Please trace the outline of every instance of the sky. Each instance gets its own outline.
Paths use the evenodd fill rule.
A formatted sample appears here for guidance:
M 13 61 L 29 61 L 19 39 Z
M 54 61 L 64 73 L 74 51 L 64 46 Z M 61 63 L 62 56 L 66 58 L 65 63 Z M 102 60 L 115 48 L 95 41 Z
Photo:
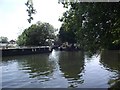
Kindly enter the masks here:
M 61 25 L 61 22 L 58 21 L 59 17 L 61 17 L 63 13 L 67 9 L 64 9 L 62 4 L 58 4 L 58 0 L 33 0 L 33 4 L 34 8 L 38 11 L 37 12 L 34 16 L 33 14 L 34 21 L 33 19 L 31 24 L 29 24 L 27 20 L 29 17 L 28 18 L 28 13 L 26 12 L 27 6 L 26 8 L 25 3 L 28 1 L 26 0 L 0 0 L 0 36 L 3 36 L 8 37 L 8 40 L 15 39 L 13 40 L 17 39 L 18 35 L 20 35 L 23 31 L 24 29 L 29 27 L 32 24 L 38 22 L 36 21 L 47 22 L 54 26 L 54 28 L 59 29 Z

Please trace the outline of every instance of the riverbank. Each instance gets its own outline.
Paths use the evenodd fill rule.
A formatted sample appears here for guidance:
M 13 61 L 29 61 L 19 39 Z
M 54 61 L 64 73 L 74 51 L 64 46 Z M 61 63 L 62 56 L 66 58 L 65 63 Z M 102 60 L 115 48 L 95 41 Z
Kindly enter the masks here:
M 6 56 L 10 56 L 23 55 L 36 54 L 43 53 L 47 53 L 52 52 L 52 48 L 49 46 L 43 46 L 39 47 L 30 47 L 16 48 L 12 48 L 4 49 L 0 49 L 1 52 L 2 50 L 2 57 Z

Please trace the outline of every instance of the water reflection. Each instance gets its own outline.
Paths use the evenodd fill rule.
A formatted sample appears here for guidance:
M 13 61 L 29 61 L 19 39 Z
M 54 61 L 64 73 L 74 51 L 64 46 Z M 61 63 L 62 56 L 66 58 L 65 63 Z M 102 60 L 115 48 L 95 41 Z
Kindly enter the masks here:
M 119 87 L 120 89 L 120 51 L 118 50 L 111 50 L 113 51 L 108 50 L 110 51 L 106 50 L 101 53 L 101 58 L 100 62 L 105 66 L 103 67 L 107 67 L 105 68 L 110 71 L 118 73 L 116 74 L 117 75 L 113 77 L 109 80 L 108 84 L 109 84 L 113 87 L 115 87 L 111 85 L 115 85 L 116 89 L 117 88 Z
M 77 87 L 79 83 L 80 84 L 83 83 L 83 79 L 81 78 L 82 76 L 82 72 L 84 68 L 84 53 L 82 52 L 63 52 L 65 51 L 61 52 L 59 56 L 59 60 L 60 70 L 64 73 L 64 77 L 67 78 L 69 85 L 70 83 L 69 87 Z
M 113 70 L 120 71 L 120 51 L 116 51 L 118 50 L 114 51 L 113 50 L 111 51 L 106 51 L 108 50 L 104 51 L 101 53 L 101 62 L 104 66 L 105 67 L 109 69 L 109 70 Z
M 9 87 L 14 88 L 19 87 L 19 88 L 23 87 L 30 88 L 70 88 L 68 87 L 77 88 L 108 88 L 110 85 L 111 87 L 111 79 L 112 79 L 116 80 L 120 78 L 120 52 L 118 51 L 105 51 L 100 55 L 97 56 L 99 57 L 94 56 L 90 58 L 87 57 L 86 54 L 80 51 L 78 52 L 73 52 L 57 51 L 53 50 L 53 52 L 49 54 L 48 54 L 28 55 L 24 56 L 4 57 L 2 63 L 2 70 L 3 78 L 2 85 L 3 83 L 3 88 Z M 116 81 L 116 85 L 119 86 L 120 84 L 120 82 Z
M 48 81 L 49 79 L 48 77 L 52 76 L 53 68 L 53 66 L 51 62 L 49 62 L 49 54 L 39 54 L 41 55 L 37 54 L 39 55 L 30 55 L 17 57 L 13 57 L 3 58 L 4 64 L 10 62 L 11 59 L 11 63 L 13 59 L 14 60 L 13 62 L 15 62 L 15 60 L 17 60 L 19 69 L 20 70 L 24 71 L 25 73 L 29 73 L 29 78 L 37 78 L 39 80 L 44 81 Z

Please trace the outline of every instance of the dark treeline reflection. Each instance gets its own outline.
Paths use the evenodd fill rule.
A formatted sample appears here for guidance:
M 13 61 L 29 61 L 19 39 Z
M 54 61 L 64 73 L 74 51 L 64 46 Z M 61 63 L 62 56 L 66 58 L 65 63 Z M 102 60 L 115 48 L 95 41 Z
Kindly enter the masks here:
M 82 74 L 84 73 L 82 73 L 84 69 L 84 53 L 82 52 L 74 52 L 58 51 L 53 51 L 53 52 L 49 54 L 45 54 L 31 55 L 21 56 L 7 57 L 3 58 L 3 61 L 4 65 L 6 64 L 10 65 L 9 64 L 13 62 L 13 63 L 15 62 L 18 64 L 18 68 L 19 70 L 25 72 L 23 73 L 29 74 L 29 78 L 34 78 L 38 80 L 40 80 L 40 82 L 50 81 L 52 82 L 51 80 L 54 76 L 55 71 L 57 70 L 63 73 L 58 73 L 64 77 L 63 81 L 65 82 L 67 79 L 68 84 L 68 87 L 76 87 L 79 85 L 77 84 L 82 84 L 84 80 L 83 81 Z M 56 77 L 59 78 L 61 77 Z
M 99 53 L 100 58 L 100 60 L 98 60 L 99 58 L 93 57 L 95 58 L 90 58 L 86 57 L 87 54 L 81 51 L 75 51 L 71 52 L 63 51 L 57 51 L 53 50 L 53 52 L 48 54 L 27 55 L 23 56 L 5 57 L 2 58 L 2 65 L 4 70 L 3 73 L 4 74 L 3 85 L 5 87 L 10 87 L 8 86 L 14 87 L 16 84 L 20 87 L 18 84 L 22 85 L 20 84 L 26 83 L 25 87 L 36 87 L 36 86 L 41 88 L 44 87 L 62 87 L 73 88 L 86 87 L 84 88 L 91 87 L 103 87 L 101 86 L 108 88 L 109 86 L 113 88 L 119 88 L 120 90 L 120 51 L 116 51 L 112 50 L 110 51 L 104 50 L 100 55 Z M 37 82 L 32 86 L 30 86 L 34 83 L 31 84 L 31 82 Z M 17 77 L 17 76 L 19 73 L 21 77 Z M 23 78 L 21 78 L 22 76 L 23 74 Z M 13 79 L 12 82 L 11 81 L 11 79 Z M 9 85 L 10 83 L 11 82 L 11 85 Z M 90 62 L 88 61 L 89 59 L 90 61 Z M 99 75 L 98 76 L 98 77 L 95 76 Z M 8 80 L 6 79 L 7 77 L 8 79 Z M 31 81 L 30 82 L 30 83 L 27 82 Z M 8 85 L 5 84 L 7 83 Z M 86 61 L 87 59 L 87 63 Z
M 120 51 L 118 50 L 110 50 L 112 51 L 108 50 L 110 51 L 106 50 L 101 53 L 101 58 L 100 62 L 104 65 L 104 67 L 111 71 L 113 71 L 117 73 L 117 75 L 114 80 L 111 80 L 107 83 L 110 84 L 112 85 L 112 88 L 120 88 Z M 113 85 L 111 84 L 116 83 Z
M 78 84 L 82 84 L 83 83 L 83 79 L 81 78 L 82 76 L 82 72 L 84 68 L 84 53 L 82 52 L 63 52 L 65 51 L 61 52 L 59 56 L 59 60 L 60 70 L 64 73 L 64 77 L 67 79 L 69 84 L 70 84 L 69 87 L 77 87 Z
M 53 70 L 53 66 L 49 60 L 49 54 L 39 54 L 41 55 L 37 54 L 39 55 L 32 55 L 22 56 L 16 57 L 18 56 L 14 57 L 11 57 L 3 58 L 3 62 L 6 63 L 11 60 L 11 63 L 13 59 L 14 61 L 17 60 L 19 66 L 18 66 L 20 70 L 24 71 L 25 73 L 29 73 L 29 78 L 37 78 L 39 80 L 49 80 L 49 78 L 47 78 L 47 76 L 52 74 Z

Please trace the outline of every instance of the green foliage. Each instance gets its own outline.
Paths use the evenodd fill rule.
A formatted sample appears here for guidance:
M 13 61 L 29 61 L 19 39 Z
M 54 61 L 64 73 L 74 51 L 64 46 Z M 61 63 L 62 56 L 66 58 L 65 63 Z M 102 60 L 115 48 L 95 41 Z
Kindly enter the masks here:
M 68 32 L 66 28 L 65 30 L 64 24 L 62 28 L 61 26 L 59 33 L 59 37 L 62 42 L 75 43 L 76 41 L 76 36 L 74 32 L 74 29 L 69 31 Z
M 71 38 L 76 38 L 78 43 L 80 43 L 81 47 L 88 51 L 92 52 L 96 52 L 97 50 L 106 49 L 120 49 L 120 14 L 120 3 L 71 3 L 67 4 L 65 3 L 62 5 L 67 6 L 69 5 L 70 9 L 64 13 L 62 18 L 60 19 L 59 20 L 63 22 L 64 27 L 62 26 L 61 25 L 62 31 L 60 28 L 60 32 L 66 31 L 71 32 L 76 36 L 71 37 L 70 35 Z M 66 38 L 63 34 L 64 37 L 61 38 Z M 61 37 L 61 33 L 60 34 Z M 67 34 L 66 35 L 67 37 Z
M 1 36 L 0 39 L 0 43 L 8 43 L 8 38 L 6 37 Z
M 32 14 L 35 14 L 36 12 L 36 10 L 34 9 L 32 0 L 28 0 L 27 3 L 24 4 L 26 5 L 28 9 L 26 10 L 28 13 L 28 15 L 29 17 L 28 21 L 30 24 L 32 19 L 33 20 Z
M 18 42 L 17 40 L 18 44 L 18 45 L 22 46 L 20 45 L 29 46 L 35 46 L 46 45 L 48 43 L 47 40 L 48 38 L 48 40 L 53 39 L 54 39 L 55 35 L 54 34 L 55 28 L 54 30 L 53 26 L 48 23 L 43 23 L 39 22 L 36 24 L 34 24 L 29 27 L 30 28 L 25 29 L 23 33 L 18 37 Z

